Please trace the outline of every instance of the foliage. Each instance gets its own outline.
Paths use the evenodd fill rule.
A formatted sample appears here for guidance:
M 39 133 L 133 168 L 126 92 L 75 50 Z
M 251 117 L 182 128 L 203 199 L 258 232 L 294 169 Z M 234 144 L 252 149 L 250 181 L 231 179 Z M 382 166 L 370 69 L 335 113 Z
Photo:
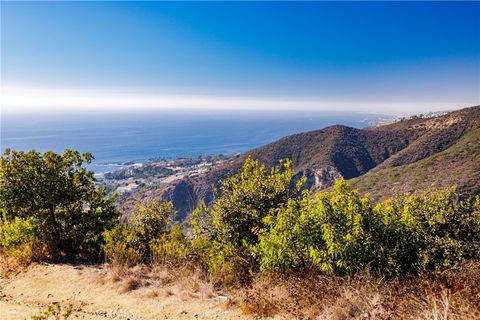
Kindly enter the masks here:
M 372 209 L 368 198 L 360 198 L 356 192 L 349 189 L 344 181 L 340 180 L 336 185 L 333 192 L 319 193 L 314 201 L 306 191 L 302 199 L 291 199 L 286 206 L 278 209 L 276 215 L 268 217 L 267 222 L 270 226 L 269 231 L 262 234 L 259 244 L 256 248 L 262 271 L 276 271 L 288 269 L 313 268 L 326 273 L 348 273 L 357 271 L 365 266 L 370 260 L 376 244 L 372 239 L 374 233 L 375 223 Z
M 220 194 L 210 207 L 202 204 L 192 213 L 191 222 L 193 237 L 186 237 L 182 224 L 171 225 L 175 213 L 172 203 L 153 200 L 140 202 L 126 220 L 119 220 L 111 199 L 105 198 L 105 189 L 95 189 L 93 175 L 81 166 L 90 161 L 92 156 L 68 150 L 62 156 L 51 153 L 40 154 L 34 151 L 24 153 L 7 150 L 0 162 L 0 207 L 3 217 L 0 227 L 0 249 L 20 259 L 41 260 L 45 252 L 83 253 L 92 256 L 98 255 L 101 247 L 109 260 L 116 266 L 132 266 L 141 262 L 156 264 L 181 264 L 193 257 L 209 274 L 214 284 L 242 285 L 249 282 L 255 274 L 275 274 L 308 272 L 340 275 L 356 273 L 366 268 L 387 276 L 401 276 L 413 273 L 435 272 L 458 266 L 468 260 L 480 259 L 480 197 L 463 199 L 455 189 L 397 196 L 374 206 L 368 196 L 360 197 L 358 191 L 351 189 L 344 180 L 337 181 L 333 190 L 312 195 L 306 190 L 300 191 L 304 179 L 293 182 L 293 169 L 291 161 L 285 160 L 269 170 L 251 157 L 246 160 L 242 171 L 223 182 Z
M 67 254 L 85 254 L 89 256 L 96 256 L 103 241 L 102 233 L 105 229 L 111 228 L 118 214 L 113 205 L 113 199 L 107 199 L 105 190 L 95 188 L 93 173 L 87 170 L 83 165 L 90 163 L 94 156 L 88 153 L 80 154 L 76 151 L 68 149 L 61 155 L 51 152 L 40 153 L 36 151 L 18 152 L 7 149 L 0 159 L 0 209 L 2 213 L 2 231 L 4 240 L 9 242 L 1 245 L 10 246 L 15 242 L 25 242 L 25 237 L 29 236 L 31 241 L 39 242 L 45 245 L 50 255 Z M 19 227 L 18 232 L 13 233 L 21 237 L 16 240 L 12 239 L 11 228 Z M 24 228 L 27 224 L 31 224 L 33 229 L 40 232 L 29 232 Z
M 129 221 L 120 221 L 118 226 L 111 230 L 106 230 L 105 235 L 106 242 L 104 249 L 108 259 L 112 261 L 115 265 L 127 266 L 131 266 L 141 261 L 157 263 L 165 263 L 176 258 L 185 257 L 187 254 L 187 242 L 181 225 L 177 225 L 170 229 L 170 224 L 174 217 L 174 210 L 171 202 L 163 202 L 152 200 L 138 203 L 135 210 L 130 215 Z
M 250 271 L 256 269 L 256 263 L 251 249 L 258 243 L 258 236 L 269 226 L 265 223 L 264 218 L 274 213 L 275 209 L 284 204 L 290 199 L 298 196 L 303 180 L 299 180 L 292 188 L 293 165 L 291 161 L 282 160 L 279 165 L 268 170 L 264 165 L 260 165 L 258 161 L 248 158 L 244 163 L 242 171 L 223 182 L 220 197 L 216 199 L 210 209 L 202 204 L 192 215 L 192 224 L 196 236 L 192 243 L 192 250 L 198 254 L 201 260 L 216 277 L 228 281 L 225 275 L 233 274 L 242 279 L 246 279 Z
M 174 263 L 179 260 L 187 257 L 188 253 L 188 246 L 187 239 L 183 232 L 183 225 L 177 224 L 167 233 L 161 236 L 150 241 L 150 246 L 149 246 L 152 264 L 159 264 Z
M 470 198 L 460 201 L 460 195 L 453 189 L 434 192 L 425 192 L 421 194 L 393 199 L 397 203 L 395 207 L 405 215 L 412 219 L 411 224 L 415 223 L 414 234 L 420 244 L 420 265 L 423 270 L 442 270 L 456 266 L 467 260 L 480 258 L 480 197 L 478 196 L 474 199 Z
M 105 242 L 103 249 L 107 257 L 115 267 L 132 267 L 141 261 L 144 254 L 139 245 L 139 241 L 135 234 L 134 229 L 123 224 L 120 224 L 111 230 L 106 230 L 104 233 Z
M 285 203 L 291 198 L 296 196 L 303 180 L 299 181 L 292 190 L 291 186 L 293 170 L 292 161 L 282 160 L 278 166 L 274 167 L 269 171 L 255 160 L 248 158 L 244 163 L 242 172 L 224 181 L 221 196 L 213 204 L 208 213 L 211 217 L 211 226 L 215 238 L 222 243 L 230 243 L 236 246 L 251 245 L 257 243 L 259 230 L 265 228 L 263 218 L 268 215 L 270 211 Z
M 442 270 L 455 266 L 467 260 L 480 258 L 480 230 L 479 199 L 460 201 L 454 190 L 435 192 L 431 191 L 420 195 L 400 196 L 373 207 L 367 197 L 360 198 L 356 191 L 352 191 L 342 179 L 336 183 L 333 192 L 319 193 L 313 201 L 306 192 L 302 199 L 291 199 L 286 206 L 277 210 L 277 214 L 265 218 L 270 227 L 261 235 L 259 243 L 255 250 L 263 272 L 273 272 L 306 269 L 335 274 L 353 273 L 368 267 L 374 271 L 389 275 L 404 275 L 411 272 L 420 272 Z
M 27 265 L 31 262 L 41 260 L 45 257 L 43 248 L 44 244 L 40 241 L 42 233 L 39 221 L 33 217 L 24 220 L 17 217 L 13 220 L 7 222 L 0 226 L 0 247 L 3 253 L 7 255 L 15 261 L 19 266 Z
M 169 226 L 174 217 L 174 213 L 173 204 L 170 202 L 162 202 L 154 200 L 149 201 L 144 201 L 136 204 L 136 209 L 131 214 L 128 228 L 132 228 L 138 243 L 139 248 L 143 251 L 147 258 L 151 257 L 150 250 L 150 245 L 151 241 L 158 239 L 166 234 Z

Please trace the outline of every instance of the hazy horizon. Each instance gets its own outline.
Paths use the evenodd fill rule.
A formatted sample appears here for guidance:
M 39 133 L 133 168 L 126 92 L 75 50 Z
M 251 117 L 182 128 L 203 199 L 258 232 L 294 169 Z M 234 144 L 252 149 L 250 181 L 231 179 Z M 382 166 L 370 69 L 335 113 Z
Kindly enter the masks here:
M 188 113 L 158 111 L 149 113 L 133 112 L 118 112 L 114 114 L 105 113 L 101 114 L 78 113 L 74 116 L 50 113 L 41 114 L 17 114 L 8 116 L 8 121 L 2 121 L 0 147 L 2 152 L 7 148 L 19 151 L 27 151 L 33 149 L 41 152 L 50 151 L 60 153 L 67 148 L 72 148 L 81 152 L 92 152 L 96 159 L 89 168 L 98 173 L 112 171 L 119 168 L 118 164 L 134 161 L 143 162 L 155 158 L 164 158 L 191 157 L 221 154 L 228 155 L 244 152 L 274 141 L 288 135 L 304 131 L 316 130 L 334 124 L 342 124 L 362 128 L 378 120 L 388 119 L 388 116 L 361 113 L 329 112 L 314 112 L 305 114 L 288 112 L 262 112 L 250 113 L 245 111 L 233 114 L 226 111 L 207 112 L 203 109 Z

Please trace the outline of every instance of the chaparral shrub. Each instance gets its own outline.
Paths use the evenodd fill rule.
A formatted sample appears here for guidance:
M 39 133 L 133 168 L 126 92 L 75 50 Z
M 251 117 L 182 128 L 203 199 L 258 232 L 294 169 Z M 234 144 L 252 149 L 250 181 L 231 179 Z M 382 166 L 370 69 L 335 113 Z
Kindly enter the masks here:
M 219 198 L 215 200 L 210 208 L 202 205 L 193 213 L 192 223 L 196 235 L 192 243 L 194 252 L 198 253 L 201 259 L 220 282 L 229 282 L 232 276 L 240 282 L 248 281 L 250 272 L 254 272 L 258 267 L 253 251 L 259 240 L 259 235 L 269 226 L 265 222 L 266 217 L 275 213 L 275 209 L 287 203 L 290 199 L 298 197 L 303 180 L 299 180 L 292 188 L 293 167 L 291 161 L 282 160 L 278 166 L 268 169 L 251 158 L 247 158 L 241 172 L 225 180 L 222 185 Z
M 104 250 L 109 260 L 116 265 L 123 266 L 131 266 L 139 262 L 151 262 L 155 264 L 165 263 L 175 261 L 181 258 L 185 258 L 187 254 L 187 241 L 183 231 L 182 225 L 178 224 L 171 227 L 175 212 L 171 202 L 164 202 L 153 200 L 138 202 L 135 211 L 131 212 L 128 220 L 119 220 L 117 227 L 111 230 L 107 230 L 105 233 L 106 244 L 104 246 Z
M 2 226 L 0 230 L 1 246 L 5 249 L 11 250 L 14 246 L 29 246 L 36 251 L 43 250 L 50 256 L 54 257 L 59 255 L 95 257 L 99 255 L 102 243 L 104 230 L 111 228 L 115 222 L 118 214 L 113 205 L 113 199 L 107 198 L 105 189 L 95 187 L 93 172 L 86 169 L 84 165 L 90 163 L 93 158 L 92 154 L 86 153 L 82 154 L 68 149 L 61 155 L 51 152 L 40 153 L 36 151 L 18 152 L 7 149 L 0 159 L 0 210 L 2 214 Z
M 286 205 L 277 209 L 276 214 L 267 216 L 264 221 L 269 227 L 263 230 L 255 250 L 261 271 L 269 272 L 311 270 L 324 273 L 335 274 L 353 273 L 366 268 L 390 276 L 441 270 L 458 265 L 467 260 L 480 258 L 480 227 L 479 198 L 462 200 L 454 190 L 442 191 L 433 191 L 407 196 L 399 196 L 373 207 L 367 197 L 360 198 L 357 192 L 350 189 L 344 181 L 340 180 L 336 184 L 332 192 L 321 192 L 312 199 L 306 191 L 302 199 L 290 199 Z

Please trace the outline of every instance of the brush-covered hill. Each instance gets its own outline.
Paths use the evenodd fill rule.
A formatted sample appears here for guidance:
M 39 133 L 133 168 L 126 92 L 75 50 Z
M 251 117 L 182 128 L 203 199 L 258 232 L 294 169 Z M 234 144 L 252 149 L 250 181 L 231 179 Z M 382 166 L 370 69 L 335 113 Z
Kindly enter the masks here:
M 134 195 L 130 200 L 132 202 L 140 198 L 153 197 L 172 201 L 179 213 L 178 219 L 182 219 L 197 206 L 200 201 L 211 202 L 214 196 L 212 185 L 218 185 L 225 178 L 237 172 L 249 155 L 270 167 L 277 164 L 280 159 L 288 158 L 293 161 L 297 177 L 306 176 L 305 186 L 313 191 L 317 191 L 330 187 L 338 177 L 350 180 L 354 187 L 371 194 L 373 199 L 384 199 L 396 191 L 409 192 L 428 187 L 448 187 L 457 184 L 462 192 L 478 193 L 480 189 L 480 162 L 479 157 L 480 143 L 480 105 L 429 118 L 412 118 L 385 125 L 361 129 L 338 125 L 328 127 L 318 130 L 291 135 L 274 142 L 247 152 L 200 176 L 183 179 L 169 186 L 157 189 L 143 190 Z
M 480 128 L 476 128 L 466 133 L 451 146 L 446 149 L 431 156 L 408 164 L 397 166 L 378 166 L 362 176 L 349 180 L 350 185 L 354 188 L 359 190 L 363 193 L 370 193 L 373 199 L 377 201 L 386 199 L 397 193 L 411 193 L 417 190 L 424 190 L 429 188 L 438 189 L 448 188 L 454 185 L 458 187 L 460 192 L 467 195 L 480 194 Z

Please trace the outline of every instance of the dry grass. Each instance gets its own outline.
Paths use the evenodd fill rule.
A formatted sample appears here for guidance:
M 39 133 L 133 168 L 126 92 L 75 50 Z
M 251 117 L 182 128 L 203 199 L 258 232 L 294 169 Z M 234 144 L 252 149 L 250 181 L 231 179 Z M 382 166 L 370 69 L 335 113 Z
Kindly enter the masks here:
M 90 279 L 103 287 L 102 290 L 114 290 L 119 299 L 151 299 L 159 303 L 204 306 L 220 305 L 227 310 L 240 310 L 248 316 L 271 317 L 278 319 L 394 319 L 447 320 L 480 319 L 480 262 L 472 262 L 456 270 L 450 270 L 436 275 L 386 280 L 366 272 L 350 277 L 343 277 L 312 275 L 288 275 L 266 278 L 257 278 L 249 288 L 234 289 L 223 288 L 223 292 L 213 286 L 206 275 L 198 269 L 187 266 L 173 268 L 157 266 L 151 267 L 140 265 L 123 270 L 121 275 L 113 268 L 108 271 L 97 272 Z M 62 267 L 48 267 L 52 270 L 61 270 L 66 276 L 84 277 L 77 269 Z M 55 274 L 46 272 L 37 273 L 43 277 Z
M 330 319 L 334 320 L 347 319 L 426 319 L 436 320 L 457 319 L 480 319 L 480 263 L 470 263 L 459 270 L 445 272 L 440 274 L 404 279 L 386 280 L 372 276 L 366 273 L 352 277 L 299 276 L 285 276 L 274 279 L 262 279 L 255 281 L 251 288 L 245 289 L 238 300 L 238 304 L 244 313 L 265 316 L 281 315 L 287 318 L 306 319 Z
M 143 283 L 139 280 L 134 278 L 130 278 L 123 282 L 123 283 L 119 291 L 121 293 L 125 293 L 138 289 L 141 285 Z
M 208 280 L 208 276 L 197 268 L 187 265 L 174 267 L 157 265 L 152 266 L 140 265 L 131 268 L 125 267 L 112 266 L 109 273 L 104 277 L 105 281 L 116 284 L 120 293 L 125 293 L 143 288 L 150 287 L 144 294 L 149 298 L 156 299 L 167 298 L 174 295 L 186 300 L 189 299 L 214 299 L 217 295 L 216 290 L 212 283 Z
M 159 296 L 159 292 L 156 290 L 152 290 L 148 292 L 146 296 L 149 298 L 154 299 L 158 297 Z
M 426 320 L 467 319 L 480 319 L 480 262 L 468 263 L 458 270 L 450 270 L 436 275 L 386 280 L 366 272 L 350 277 L 344 277 L 313 275 L 287 275 L 256 279 L 249 288 L 229 289 L 227 304 L 233 308 L 239 308 L 246 314 L 261 317 L 281 317 L 289 319 L 329 319 L 333 320 L 354 319 L 422 319 Z M 118 282 L 122 293 L 149 287 L 144 293 L 146 297 L 153 299 L 164 299 L 175 295 L 183 301 L 191 300 L 214 299 L 222 295 L 203 272 L 190 266 L 172 268 L 164 266 L 149 267 L 140 265 L 122 271 L 122 277 L 118 280 L 118 272 L 112 269 L 111 282 Z
M 26 270 L 30 264 L 34 261 L 34 255 L 29 247 L 23 247 L 16 250 L 12 250 L 8 251 L 4 249 L 0 248 L 0 278 L 8 278 L 13 276 Z

